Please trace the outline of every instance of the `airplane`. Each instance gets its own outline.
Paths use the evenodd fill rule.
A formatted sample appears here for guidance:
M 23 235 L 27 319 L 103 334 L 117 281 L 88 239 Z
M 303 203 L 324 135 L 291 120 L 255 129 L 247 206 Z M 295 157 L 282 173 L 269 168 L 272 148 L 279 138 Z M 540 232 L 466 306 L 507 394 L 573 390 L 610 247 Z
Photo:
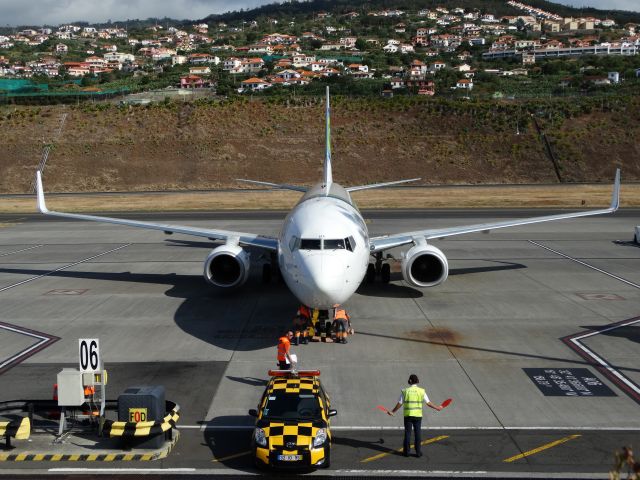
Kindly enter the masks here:
M 223 289 L 238 288 L 248 280 L 251 256 L 245 247 L 254 247 L 267 252 L 290 290 L 301 303 L 310 307 L 325 310 L 346 302 L 354 293 L 365 278 L 370 282 L 378 275 L 384 284 L 390 281 L 390 265 L 383 256 L 384 251 L 400 247 L 409 247 L 402 255 L 401 270 L 404 280 L 411 285 L 420 288 L 437 286 L 447 280 L 449 268 L 446 254 L 428 241 L 475 232 L 486 232 L 497 229 L 615 212 L 619 207 L 620 173 L 617 169 L 609 208 L 463 226 L 418 230 L 401 233 L 370 237 L 366 223 L 350 197 L 351 192 L 394 185 L 419 180 L 413 179 L 348 187 L 344 187 L 334 182 L 332 175 L 329 90 L 327 86 L 325 120 L 325 155 L 322 180 L 308 188 L 300 186 L 242 179 L 237 180 L 260 185 L 301 192 L 303 195 L 286 217 L 277 238 L 250 233 L 175 225 L 89 215 L 57 212 L 48 210 L 45 203 L 41 171 L 36 172 L 38 210 L 43 214 L 80 220 L 94 221 L 206 238 L 223 243 L 212 250 L 204 260 L 204 278 L 211 285 Z M 264 263 L 263 275 L 268 278 L 272 264 Z

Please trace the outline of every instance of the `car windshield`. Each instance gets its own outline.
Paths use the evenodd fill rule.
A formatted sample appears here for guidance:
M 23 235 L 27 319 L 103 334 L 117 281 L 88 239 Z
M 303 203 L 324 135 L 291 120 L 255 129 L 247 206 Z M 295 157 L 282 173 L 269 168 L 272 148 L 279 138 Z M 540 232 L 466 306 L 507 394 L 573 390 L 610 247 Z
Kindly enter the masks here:
M 321 418 L 321 408 L 317 396 L 312 394 L 283 394 L 271 395 L 267 397 L 267 402 L 262 413 L 264 418 L 299 419 L 314 419 Z

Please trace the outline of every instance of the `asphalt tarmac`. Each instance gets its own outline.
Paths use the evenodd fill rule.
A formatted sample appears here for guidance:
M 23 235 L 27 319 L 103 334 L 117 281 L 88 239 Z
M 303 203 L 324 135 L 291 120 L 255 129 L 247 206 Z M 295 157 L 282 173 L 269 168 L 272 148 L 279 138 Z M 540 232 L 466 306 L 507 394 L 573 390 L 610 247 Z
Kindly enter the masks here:
M 302 367 L 317 368 L 339 414 L 332 421 L 334 440 L 331 468 L 308 476 L 607 478 L 616 449 L 638 442 L 640 390 L 640 249 L 632 243 L 634 225 L 640 224 L 640 210 L 622 210 L 614 215 L 570 220 L 468 235 L 434 242 L 450 259 L 450 278 L 442 285 L 428 289 L 413 289 L 395 273 L 390 284 L 363 285 L 346 305 L 357 331 L 347 345 L 313 344 L 296 348 Z M 31 462 L 0 464 L 0 475 L 45 474 L 57 476 L 140 473 L 176 476 L 257 474 L 248 452 L 252 420 L 246 412 L 257 404 L 270 368 L 275 366 L 275 341 L 294 315 L 298 303 L 283 283 L 260 283 L 260 252 L 253 253 L 251 278 L 243 288 L 233 293 L 213 291 L 202 279 L 202 262 L 214 244 L 198 239 L 101 224 L 66 221 L 33 215 L 0 216 L 0 401 L 28 398 L 50 399 L 55 375 L 62 367 L 77 365 L 78 338 L 99 338 L 102 357 L 110 373 L 108 397 L 115 398 L 127 385 L 164 384 L 169 399 L 181 405 L 180 439 L 168 458 L 149 463 Z M 551 213 L 538 210 L 374 211 L 363 214 L 373 235 Z M 452 405 L 440 413 L 425 409 L 423 458 L 401 457 L 402 418 L 383 415 L 375 406 L 393 407 L 410 373 L 417 373 L 434 403 L 453 397 Z M 158 221 L 277 235 L 284 212 L 222 212 L 210 214 L 127 215 Z

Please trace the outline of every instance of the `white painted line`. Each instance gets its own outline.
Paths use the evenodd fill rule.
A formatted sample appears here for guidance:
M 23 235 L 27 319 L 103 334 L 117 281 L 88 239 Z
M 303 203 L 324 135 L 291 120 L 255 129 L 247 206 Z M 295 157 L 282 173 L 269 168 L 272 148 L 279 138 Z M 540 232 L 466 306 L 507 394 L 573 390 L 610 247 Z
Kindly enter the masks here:
M 0 324 L 0 328 L 39 339 L 39 341 L 32 345 L 28 348 L 3 361 L 0 365 L 0 370 L 7 365 L 24 356 L 29 354 L 33 350 L 38 348 L 52 339 L 29 331 L 24 331 L 20 329 L 11 326 L 5 325 Z
M 131 245 L 131 242 L 108 251 L 89 257 L 77 262 L 60 267 L 54 270 L 48 272 L 44 274 L 36 276 L 14 284 L 5 287 L 0 289 L 0 292 L 22 285 L 41 278 L 49 275 L 53 273 L 67 269 L 76 265 L 81 264 L 94 259 L 108 254 L 127 247 Z
M 607 477 L 601 473 L 576 473 L 564 472 L 560 473 L 548 472 L 505 472 L 450 470 L 345 470 L 334 470 L 333 473 L 337 476 L 353 476 L 376 477 L 403 476 L 438 477 L 436 478 L 450 477 L 507 478 L 563 479 L 573 479 L 577 478 L 586 479 L 601 479 Z
M 630 322 L 626 322 L 601 331 L 590 332 L 584 335 L 569 339 L 572 343 L 583 351 L 618 379 L 640 396 L 640 387 L 627 378 L 616 369 L 611 366 L 608 362 L 579 341 L 583 338 L 585 338 L 617 328 L 634 324 L 640 322 L 640 318 Z
M 38 245 L 30 247 L 14 251 L 1 254 L 0 253 L 0 257 L 6 256 L 22 252 L 27 251 L 33 249 L 42 247 L 44 245 Z
M 533 244 L 553 253 L 575 262 L 613 278 L 631 286 L 635 288 L 640 289 L 640 285 L 634 283 L 630 281 L 606 271 L 570 256 L 541 244 L 532 240 L 528 240 L 528 242 Z
M 115 473 L 130 472 L 140 473 L 153 472 L 164 472 L 168 473 L 187 472 L 194 472 L 196 468 L 78 468 L 80 467 L 70 468 L 58 467 L 60 468 L 51 468 L 47 470 L 50 472 L 111 472 Z
M 474 431 L 481 430 L 493 431 L 510 430 L 545 431 L 561 431 L 565 430 L 588 431 L 638 431 L 640 426 L 632 427 L 588 427 L 572 425 L 573 426 L 501 426 L 497 427 L 491 426 L 436 426 L 422 427 L 423 431 L 444 430 L 470 430 Z M 223 430 L 235 431 L 252 430 L 255 426 L 245 425 L 183 425 L 177 424 L 177 430 L 198 430 L 202 431 L 209 430 Z M 331 431 L 404 431 L 404 427 L 400 426 L 332 426 Z

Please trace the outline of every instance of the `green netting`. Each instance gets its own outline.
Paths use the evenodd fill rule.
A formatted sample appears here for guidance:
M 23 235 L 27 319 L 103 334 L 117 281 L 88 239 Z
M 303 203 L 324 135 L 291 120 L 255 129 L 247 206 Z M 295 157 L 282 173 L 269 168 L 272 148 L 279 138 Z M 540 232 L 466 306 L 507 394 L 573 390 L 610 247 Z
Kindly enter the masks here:
M 48 90 L 49 86 L 46 84 L 37 84 L 27 79 L 0 79 L 0 91 L 16 92 L 19 91 L 37 91 Z

